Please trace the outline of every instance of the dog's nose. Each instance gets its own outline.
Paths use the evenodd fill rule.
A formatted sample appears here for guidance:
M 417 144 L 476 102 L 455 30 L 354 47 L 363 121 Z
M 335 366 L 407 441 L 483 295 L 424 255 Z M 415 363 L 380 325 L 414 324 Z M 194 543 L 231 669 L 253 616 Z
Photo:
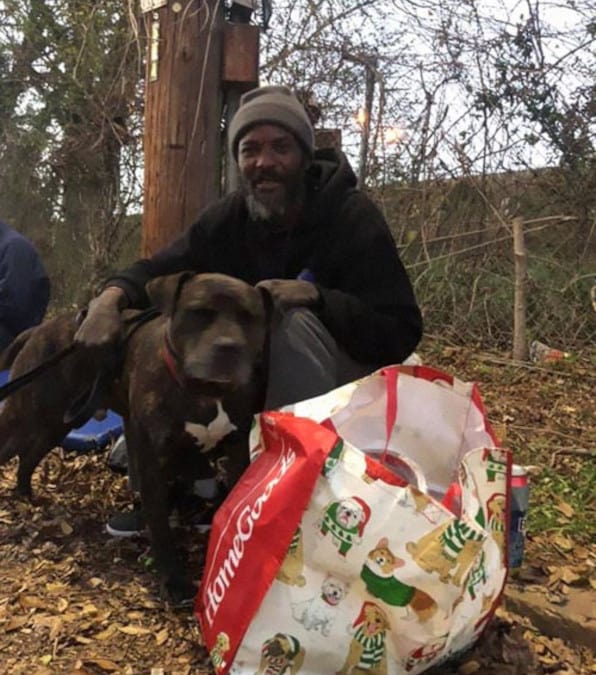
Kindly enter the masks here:
M 218 354 L 233 355 L 239 353 L 242 349 L 242 344 L 235 338 L 222 336 L 214 340 L 213 347 L 218 352 Z

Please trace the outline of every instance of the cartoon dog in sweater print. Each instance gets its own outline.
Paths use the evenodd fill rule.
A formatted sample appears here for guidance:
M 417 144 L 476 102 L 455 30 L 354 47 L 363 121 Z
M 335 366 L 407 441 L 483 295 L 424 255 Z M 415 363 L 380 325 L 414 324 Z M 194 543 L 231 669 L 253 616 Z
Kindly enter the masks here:
M 303 574 L 304 564 L 304 555 L 302 529 L 298 527 L 293 536 L 292 540 L 276 576 L 278 580 L 287 585 L 301 587 L 305 585 L 306 580 Z
M 502 564 L 505 565 L 505 543 L 506 521 L 506 512 L 507 502 L 505 494 L 499 493 L 494 493 L 488 500 L 486 505 L 488 520 L 488 528 L 492 536 L 499 548 L 501 555 Z
M 210 656 L 212 663 L 216 669 L 222 669 L 226 666 L 225 655 L 231 646 L 229 637 L 225 632 L 221 632 L 217 635 L 215 644 L 210 652 Z
M 406 543 L 406 549 L 416 563 L 427 573 L 437 572 L 442 583 L 452 583 L 457 586 L 461 586 L 463 578 L 474 563 L 481 548 L 486 535 L 478 531 L 465 521 L 457 519 L 446 522 L 424 535 L 417 541 Z
M 263 643 L 261 651 L 261 656 L 259 668 L 255 675 L 296 675 L 299 671 L 303 663 L 305 656 L 305 651 L 298 640 L 292 635 L 281 633 L 277 633 Z
M 405 565 L 404 560 L 398 557 L 390 550 L 388 540 L 385 536 L 379 541 L 374 549 L 369 552 L 361 571 L 361 577 L 364 582 L 369 593 L 389 605 L 397 607 L 405 607 L 408 611 L 412 610 L 418 619 L 422 622 L 429 620 L 436 612 L 438 608 L 436 601 L 428 594 L 422 590 L 399 580 L 395 574 L 395 570 Z
M 349 650 L 341 670 L 335 675 L 387 675 L 386 633 L 390 626 L 388 618 L 377 604 L 365 601 L 357 618 L 353 624 L 353 637 L 350 643 Z
M 424 646 L 419 647 L 411 652 L 406 659 L 404 666 L 407 672 L 411 671 L 414 667 L 419 667 L 422 665 L 428 665 L 440 656 L 447 644 L 447 636 L 443 636 Z
M 345 557 L 354 544 L 360 544 L 364 530 L 370 517 L 370 507 L 360 498 L 356 496 L 351 497 L 332 502 L 328 505 L 323 515 L 320 527 L 320 533 L 324 536 L 329 533 L 341 556 Z

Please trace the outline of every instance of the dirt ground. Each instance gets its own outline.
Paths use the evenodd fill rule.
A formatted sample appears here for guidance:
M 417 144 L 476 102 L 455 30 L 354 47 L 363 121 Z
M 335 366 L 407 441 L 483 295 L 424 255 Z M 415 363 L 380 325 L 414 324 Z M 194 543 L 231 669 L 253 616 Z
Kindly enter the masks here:
M 146 566 L 147 541 L 140 539 L 124 541 L 109 538 L 103 531 L 108 514 L 128 503 L 125 479 L 107 469 L 107 452 L 77 456 L 55 449 L 38 470 L 33 484 L 37 497 L 34 505 L 13 498 L 15 462 L 0 469 L 0 673 L 25 675 L 118 673 L 129 674 L 204 674 L 211 673 L 197 626 L 189 611 L 172 611 L 160 603 L 155 575 Z M 422 353 L 424 362 L 480 384 L 490 419 L 516 453 L 516 462 L 533 465 L 537 475 L 533 509 L 546 509 L 537 520 L 528 545 L 526 578 L 551 593 L 553 602 L 565 604 L 565 588 L 572 584 L 594 594 L 593 580 L 596 549 L 593 542 L 594 496 L 580 508 L 565 494 L 565 482 L 553 486 L 553 496 L 560 509 L 560 525 L 549 525 L 547 505 L 548 485 L 540 485 L 541 467 L 547 466 L 554 475 L 569 478 L 572 493 L 574 477 L 594 470 L 593 448 L 596 439 L 594 369 L 586 354 L 566 364 L 513 367 L 505 354 L 482 354 L 466 349 L 433 345 Z M 477 647 L 456 665 L 440 667 L 439 673 L 479 674 L 596 673 L 591 653 L 585 648 L 542 633 L 525 618 L 500 610 Z M 188 530 L 184 534 L 198 578 L 206 545 L 206 536 Z

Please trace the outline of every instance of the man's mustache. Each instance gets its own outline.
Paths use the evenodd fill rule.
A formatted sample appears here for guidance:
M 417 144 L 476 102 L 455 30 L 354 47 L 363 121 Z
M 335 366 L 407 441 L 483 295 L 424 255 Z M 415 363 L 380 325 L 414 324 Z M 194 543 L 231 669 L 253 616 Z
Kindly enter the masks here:
M 285 182 L 282 176 L 281 176 L 274 171 L 262 171 L 257 174 L 253 177 L 251 182 L 254 184 L 263 181 L 273 181 L 281 183 Z

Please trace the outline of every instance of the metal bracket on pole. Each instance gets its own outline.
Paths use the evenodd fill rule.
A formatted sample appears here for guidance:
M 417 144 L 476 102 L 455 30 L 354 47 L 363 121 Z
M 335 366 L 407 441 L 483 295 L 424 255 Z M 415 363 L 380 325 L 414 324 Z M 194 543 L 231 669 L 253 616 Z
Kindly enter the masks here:
M 149 78 L 151 82 L 155 82 L 158 78 L 159 74 L 159 59 L 160 37 L 160 19 L 158 11 L 154 11 L 151 16 L 150 31 L 150 46 L 149 55 L 150 59 L 149 68 Z
M 141 9 L 142 13 L 146 13 L 160 8 L 168 4 L 168 0 L 140 0 Z

